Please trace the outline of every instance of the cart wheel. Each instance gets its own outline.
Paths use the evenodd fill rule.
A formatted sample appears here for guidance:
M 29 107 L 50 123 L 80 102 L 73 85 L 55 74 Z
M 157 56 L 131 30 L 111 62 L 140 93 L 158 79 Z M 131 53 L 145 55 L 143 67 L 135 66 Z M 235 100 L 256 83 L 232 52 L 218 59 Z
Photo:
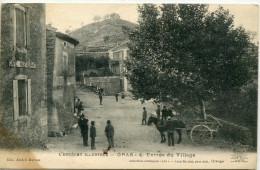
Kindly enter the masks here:
M 212 138 L 212 132 L 208 126 L 204 125 L 197 125 L 193 127 L 190 133 L 190 137 L 193 143 L 197 145 L 208 144 L 211 142 Z

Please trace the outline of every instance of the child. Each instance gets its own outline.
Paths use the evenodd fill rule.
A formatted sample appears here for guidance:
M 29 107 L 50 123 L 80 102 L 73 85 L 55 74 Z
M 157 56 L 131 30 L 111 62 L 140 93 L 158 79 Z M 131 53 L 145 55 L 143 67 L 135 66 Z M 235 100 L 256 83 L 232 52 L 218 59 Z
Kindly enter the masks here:
M 93 121 L 91 121 L 90 133 L 91 143 L 91 149 L 94 150 L 95 148 L 95 141 L 96 133 L 95 122 Z

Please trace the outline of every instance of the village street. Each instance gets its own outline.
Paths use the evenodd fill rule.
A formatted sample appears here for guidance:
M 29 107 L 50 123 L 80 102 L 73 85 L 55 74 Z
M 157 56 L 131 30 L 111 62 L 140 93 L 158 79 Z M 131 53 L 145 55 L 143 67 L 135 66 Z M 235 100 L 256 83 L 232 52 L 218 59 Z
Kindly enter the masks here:
M 115 141 L 115 148 L 111 151 L 120 152 L 190 152 L 204 152 L 213 151 L 226 152 L 228 148 L 222 149 L 211 145 L 207 146 L 195 146 L 188 137 L 184 129 L 183 132 L 183 139 L 181 144 L 177 144 L 178 137 L 176 132 L 175 135 L 175 146 L 168 147 L 167 143 L 161 144 L 159 134 L 154 125 L 149 126 L 141 125 L 142 113 L 142 108 L 146 106 L 148 114 L 148 118 L 151 114 L 151 112 L 155 112 L 156 105 L 149 101 L 144 104 L 137 100 L 133 100 L 129 97 L 126 97 L 125 104 L 122 103 L 121 98 L 119 98 L 119 102 L 116 102 L 114 96 L 103 96 L 103 105 L 100 105 L 98 96 L 95 93 L 78 90 L 77 95 L 83 102 L 85 108 L 84 113 L 89 120 L 89 127 L 90 125 L 90 121 L 94 120 L 96 124 L 97 135 L 96 140 L 96 150 L 92 151 L 89 147 L 84 147 L 79 128 L 73 129 L 71 133 L 62 137 L 49 137 L 48 152 L 62 152 L 60 151 L 69 152 L 85 151 L 96 152 L 102 152 L 103 149 L 107 148 L 108 144 L 104 131 L 107 120 L 111 120 L 115 130 L 114 143 Z M 155 135 L 159 138 L 155 143 L 153 139 Z M 90 144 L 90 138 L 89 140 L 89 146 Z

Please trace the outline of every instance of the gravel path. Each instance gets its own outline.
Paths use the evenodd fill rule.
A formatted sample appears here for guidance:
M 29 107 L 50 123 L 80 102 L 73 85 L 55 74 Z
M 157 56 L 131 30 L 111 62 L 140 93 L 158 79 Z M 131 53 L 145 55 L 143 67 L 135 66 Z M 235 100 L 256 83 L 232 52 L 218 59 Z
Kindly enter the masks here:
M 156 105 L 149 101 L 144 104 L 137 100 L 133 100 L 129 97 L 126 97 L 124 104 L 119 98 L 119 102 L 115 102 L 115 97 L 111 96 L 103 96 L 103 105 L 99 105 L 99 99 L 97 95 L 91 92 L 84 92 L 78 89 L 77 94 L 83 103 L 85 108 L 84 113 L 90 121 L 94 120 L 96 124 L 97 135 L 96 140 L 96 152 L 105 149 L 108 145 L 104 132 L 107 120 L 111 120 L 115 130 L 115 134 L 114 139 L 115 143 L 115 147 L 114 151 L 119 152 L 159 152 L 180 151 L 195 152 L 213 151 L 215 150 L 224 151 L 224 149 L 213 147 L 215 146 L 194 146 L 191 142 L 184 130 L 183 131 L 183 139 L 182 143 L 171 147 L 167 146 L 167 143 L 161 144 L 160 141 L 160 137 L 154 125 L 150 126 L 141 125 L 142 109 L 145 106 L 148 112 L 148 116 L 156 110 Z M 48 151 L 62 151 L 66 152 L 73 151 L 90 150 L 90 147 L 84 147 L 82 144 L 82 138 L 79 129 L 75 129 L 68 135 L 63 137 L 49 138 Z M 177 135 L 175 132 L 175 141 L 179 140 Z M 157 143 L 152 139 L 158 138 Z M 90 145 L 90 138 L 89 143 Z

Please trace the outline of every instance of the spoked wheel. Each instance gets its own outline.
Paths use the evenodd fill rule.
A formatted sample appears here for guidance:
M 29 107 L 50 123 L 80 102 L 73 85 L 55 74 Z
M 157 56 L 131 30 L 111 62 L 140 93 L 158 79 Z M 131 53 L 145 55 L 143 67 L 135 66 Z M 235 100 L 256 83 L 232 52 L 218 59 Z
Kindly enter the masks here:
M 212 132 L 208 126 L 204 125 L 197 125 L 193 127 L 190 133 L 190 137 L 193 143 L 197 145 L 201 145 L 205 144 L 206 145 L 210 143 L 212 139 Z

